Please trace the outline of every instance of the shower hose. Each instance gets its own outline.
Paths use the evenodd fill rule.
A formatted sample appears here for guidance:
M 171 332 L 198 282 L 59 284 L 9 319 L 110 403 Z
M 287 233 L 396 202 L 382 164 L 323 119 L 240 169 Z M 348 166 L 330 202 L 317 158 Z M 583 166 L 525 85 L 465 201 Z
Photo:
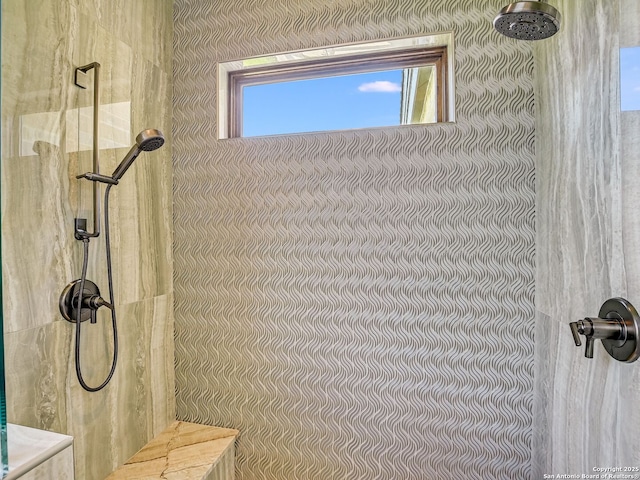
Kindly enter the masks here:
M 107 377 L 98 387 L 90 387 L 85 381 L 82 374 L 80 356 L 81 334 L 81 329 L 82 293 L 84 290 L 86 280 L 89 249 L 89 238 L 82 238 L 83 244 L 83 261 L 82 270 L 77 299 L 78 299 L 75 338 L 75 367 L 78 380 L 82 388 L 90 392 L 95 392 L 101 390 L 109 383 L 113 376 L 116 367 L 118 354 L 118 340 L 116 314 L 114 301 L 113 280 L 110 243 L 109 228 L 109 209 L 108 202 L 110 190 L 112 186 L 110 183 L 105 189 L 104 204 L 105 232 L 106 254 L 107 270 L 109 294 L 109 301 L 112 321 L 113 341 L 113 354 L 111 367 Z

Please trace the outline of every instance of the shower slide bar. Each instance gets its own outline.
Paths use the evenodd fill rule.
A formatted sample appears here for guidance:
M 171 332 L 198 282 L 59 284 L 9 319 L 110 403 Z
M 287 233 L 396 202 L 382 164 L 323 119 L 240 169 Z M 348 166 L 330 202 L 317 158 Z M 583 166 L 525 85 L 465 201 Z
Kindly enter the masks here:
M 100 64 L 96 62 L 75 68 L 75 85 L 84 89 L 88 89 L 87 72 L 92 69 L 94 70 L 93 95 L 93 165 L 92 171 L 95 176 L 100 176 L 99 171 L 99 111 L 100 89 Z M 93 232 L 87 231 L 86 219 L 75 219 L 75 238 L 79 240 L 85 239 L 91 237 L 98 237 L 100 233 L 100 191 L 98 182 L 93 182 Z M 76 178 L 84 177 L 81 175 Z

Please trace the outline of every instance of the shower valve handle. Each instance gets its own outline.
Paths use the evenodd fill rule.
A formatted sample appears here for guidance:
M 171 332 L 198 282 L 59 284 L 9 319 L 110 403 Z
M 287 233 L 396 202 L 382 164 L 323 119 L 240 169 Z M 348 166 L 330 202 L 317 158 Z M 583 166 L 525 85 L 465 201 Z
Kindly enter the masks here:
M 617 360 L 629 363 L 637 360 L 640 356 L 640 317 L 634 307 L 626 300 L 622 298 L 614 298 L 607 300 L 602 306 L 597 318 L 588 317 L 569 324 L 575 345 L 582 346 L 580 335 L 584 335 L 586 340 L 585 351 L 585 358 L 593 358 L 595 340 L 600 339 L 608 353 Z
M 91 319 L 91 323 L 96 323 L 96 313 L 99 308 L 103 306 L 113 310 L 114 306 L 101 297 L 99 289 L 95 283 L 89 280 L 85 280 L 82 294 L 79 293 L 81 281 L 79 278 L 67 285 L 60 296 L 59 305 L 60 311 L 62 315 L 67 321 L 75 323 L 80 317 L 80 321 L 85 321 Z
M 91 295 L 83 297 L 83 306 L 87 308 L 91 308 L 93 311 L 97 310 L 101 307 L 104 306 L 112 310 L 114 308 L 112 304 L 108 302 L 98 295 Z
M 90 323 L 93 324 L 97 323 L 97 311 L 100 307 L 104 306 L 112 310 L 114 309 L 113 305 L 105 300 L 98 294 L 91 295 L 84 295 L 82 303 L 83 308 L 86 308 L 90 309 Z
M 593 358 L 594 343 L 595 339 L 624 340 L 626 335 L 623 323 L 618 319 L 585 318 L 576 322 L 569 323 L 576 346 L 582 346 L 578 334 L 584 335 L 586 340 L 585 358 Z
M 571 329 L 572 334 L 575 345 L 579 347 L 582 345 L 581 340 L 579 334 L 585 334 L 583 320 L 576 322 L 571 322 L 569 325 Z M 586 339 L 585 358 L 593 358 L 593 344 L 594 340 L 592 336 L 586 335 Z

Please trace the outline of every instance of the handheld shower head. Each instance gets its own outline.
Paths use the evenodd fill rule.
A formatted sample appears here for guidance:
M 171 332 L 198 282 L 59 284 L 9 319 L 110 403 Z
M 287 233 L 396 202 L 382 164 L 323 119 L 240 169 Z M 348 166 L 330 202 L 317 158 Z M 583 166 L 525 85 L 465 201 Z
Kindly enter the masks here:
M 161 147 L 164 143 L 164 137 L 161 131 L 156 129 L 146 129 L 139 133 L 136 139 L 136 143 L 127 154 L 122 161 L 114 171 L 111 178 L 117 182 L 124 174 L 132 164 L 133 162 L 142 151 L 152 151 Z
M 541 1 L 516 1 L 502 9 L 493 22 L 494 26 L 498 32 L 512 38 L 526 40 L 537 40 L 549 38 L 559 31 L 560 25 L 561 15 L 554 7 Z

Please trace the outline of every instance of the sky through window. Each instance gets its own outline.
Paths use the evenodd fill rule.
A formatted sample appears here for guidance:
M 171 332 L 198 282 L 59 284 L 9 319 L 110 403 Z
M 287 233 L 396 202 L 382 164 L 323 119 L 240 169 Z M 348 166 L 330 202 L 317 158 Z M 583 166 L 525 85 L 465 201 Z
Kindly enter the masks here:
M 621 111 L 640 110 L 640 46 L 629 48 L 622 48 L 620 51 L 621 91 Z
M 247 137 L 254 136 L 374 127 L 400 125 L 402 77 L 402 69 L 379 72 L 338 76 L 246 86 L 243 90 L 243 136 Z

